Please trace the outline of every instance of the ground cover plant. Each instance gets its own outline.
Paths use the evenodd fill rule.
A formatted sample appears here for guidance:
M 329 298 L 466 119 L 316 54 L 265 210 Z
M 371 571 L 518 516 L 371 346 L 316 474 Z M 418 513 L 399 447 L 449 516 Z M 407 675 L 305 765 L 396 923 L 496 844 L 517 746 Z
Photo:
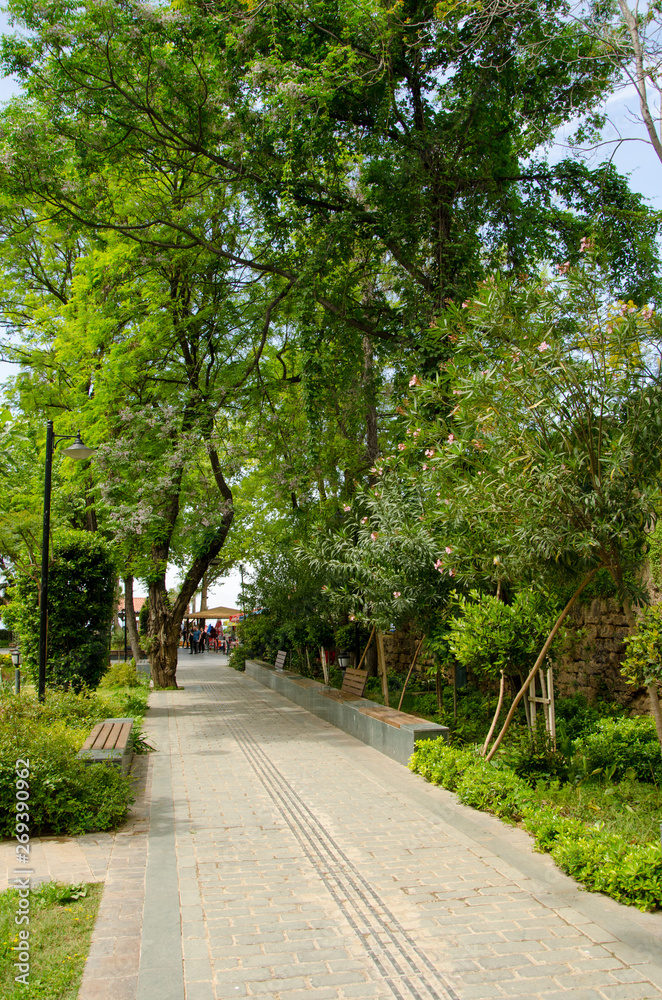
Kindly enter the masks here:
M 619 901 L 648 911 L 662 907 L 662 857 L 659 840 L 659 825 L 662 812 L 658 785 L 639 781 L 634 766 L 628 766 L 619 782 L 613 780 L 618 766 L 606 762 L 589 772 L 586 768 L 597 761 L 597 756 L 587 764 L 586 747 L 601 743 L 590 733 L 573 742 L 569 758 L 553 747 L 548 754 L 548 764 L 553 753 L 558 759 L 557 774 L 542 776 L 533 772 L 526 777 L 513 770 L 514 758 L 503 751 L 492 763 L 480 756 L 474 748 L 461 748 L 439 740 L 420 743 L 410 762 L 410 768 L 432 782 L 456 793 L 462 803 L 491 813 L 508 822 L 519 823 L 534 837 L 537 848 L 550 854 L 562 870 L 593 891 L 603 892 Z M 652 719 L 618 719 L 601 725 L 620 738 L 622 766 L 629 755 L 630 765 L 636 765 L 640 743 L 659 748 Z M 531 756 L 535 758 L 544 740 L 533 739 Z
M 115 769 L 101 764 L 85 765 L 75 757 L 93 726 L 107 718 L 130 717 L 134 719 L 134 752 L 145 752 L 148 748 L 143 739 L 140 728 L 147 704 L 148 682 L 140 677 L 130 685 L 105 687 L 96 692 L 47 691 L 46 703 L 40 705 L 34 693 L 27 689 L 18 698 L 5 687 L 0 694 L 0 836 L 13 836 L 14 830 L 15 761 L 18 757 L 30 759 L 30 822 L 32 835 L 55 834 L 77 835 L 95 830 L 113 829 L 123 821 L 133 797 L 131 780 Z
M 15 982 L 16 971 L 13 964 L 17 960 L 13 948 L 18 944 L 18 932 L 14 920 L 17 911 L 18 893 L 13 887 L 0 894 L 0 995 L 6 1000 L 76 1000 L 102 891 L 101 884 L 66 885 L 50 882 L 37 886 L 30 894 L 30 975 L 27 985 Z

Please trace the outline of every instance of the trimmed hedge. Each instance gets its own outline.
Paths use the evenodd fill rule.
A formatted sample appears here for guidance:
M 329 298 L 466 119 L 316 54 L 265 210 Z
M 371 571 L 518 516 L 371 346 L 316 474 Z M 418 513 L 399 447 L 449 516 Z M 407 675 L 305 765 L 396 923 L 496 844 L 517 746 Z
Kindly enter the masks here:
M 520 822 L 533 837 L 538 848 L 550 854 L 561 869 L 593 891 L 599 891 L 619 901 L 643 910 L 662 908 L 662 855 L 659 843 L 635 844 L 618 835 L 564 816 L 556 809 L 541 804 L 534 789 L 512 771 L 502 765 L 487 762 L 474 751 L 458 749 L 440 740 L 420 742 L 409 763 L 410 769 L 432 782 L 457 793 L 459 800 L 465 804 L 513 822 Z

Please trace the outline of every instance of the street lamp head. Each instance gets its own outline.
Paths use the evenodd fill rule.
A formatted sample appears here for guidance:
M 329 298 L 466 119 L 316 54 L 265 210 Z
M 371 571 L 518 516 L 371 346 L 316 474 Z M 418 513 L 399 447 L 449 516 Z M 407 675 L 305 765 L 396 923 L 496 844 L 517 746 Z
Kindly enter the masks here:
M 11 653 L 12 663 L 15 668 L 18 668 L 20 665 L 20 651 L 17 646 L 16 648 L 12 649 Z
M 62 453 L 72 459 L 79 460 L 83 460 L 89 458 L 94 452 L 96 450 L 87 446 L 81 441 L 80 431 L 78 431 L 75 442 L 68 447 L 63 449 Z

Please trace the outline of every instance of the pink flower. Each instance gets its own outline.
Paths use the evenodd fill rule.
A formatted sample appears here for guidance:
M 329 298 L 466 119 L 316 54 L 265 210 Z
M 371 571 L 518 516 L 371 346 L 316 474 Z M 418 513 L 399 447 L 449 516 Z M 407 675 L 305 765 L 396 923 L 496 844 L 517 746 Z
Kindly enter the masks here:
M 445 503 L 449 505 L 450 503 L 450 499 L 446 498 L 444 501 Z
M 455 441 L 455 437 L 453 433 L 450 433 L 448 437 L 448 441 L 449 443 L 453 443 Z
M 350 615 L 349 618 L 350 621 L 355 621 L 356 619 L 357 618 L 353 615 Z
M 328 589 L 326 585 L 325 585 L 321 587 L 323 593 L 325 591 Z
M 404 443 L 399 443 L 398 446 L 398 450 L 400 451 L 404 451 L 406 446 Z
M 425 452 L 425 456 L 430 458 L 434 456 L 434 453 L 435 455 L 434 449 L 427 449 Z
M 394 598 L 398 598 L 401 596 L 401 592 L 395 591 L 393 592 L 393 596 Z
M 423 471 L 427 471 L 429 465 L 425 464 L 424 463 L 422 467 Z
M 378 533 L 374 532 L 372 532 L 370 537 L 372 541 L 376 541 L 378 537 Z
M 462 304 L 462 308 L 465 309 L 469 307 L 470 305 L 470 300 L 465 300 Z
M 450 554 L 453 552 L 453 548 L 449 546 L 446 546 L 445 549 L 446 554 Z
M 367 519 L 367 516 L 361 519 L 361 523 L 363 524 L 367 523 L 368 517 Z
M 440 572 L 443 572 L 443 567 L 441 559 L 439 559 L 434 563 L 434 568 Z
M 346 513 L 347 512 L 351 510 L 351 506 L 346 504 L 343 505 L 343 509 Z
M 587 252 L 593 248 L 593 242 L 591 238 L 583 237 L 580 243 L 580 252 Z
M 569 271 L 570 267 L 570 262 L 566 261 L 566 262 L 557 266 L 558 273 L 562 275 L 565 274 Z
M 413 387 L 418 386 L 422 384 L 421 381 L 417 375 L 414 375 L 410 380 L 408 384 L 410 386 L 408 387 Z
M 455 575 L 455 570 L 451 568 L 450 570 L 449 568 L 449 576 L 454 577 Z
M 545 341 L 544 341 L 539 345 L 538 349 L 541 353 L 549 349 L 550 345 Z

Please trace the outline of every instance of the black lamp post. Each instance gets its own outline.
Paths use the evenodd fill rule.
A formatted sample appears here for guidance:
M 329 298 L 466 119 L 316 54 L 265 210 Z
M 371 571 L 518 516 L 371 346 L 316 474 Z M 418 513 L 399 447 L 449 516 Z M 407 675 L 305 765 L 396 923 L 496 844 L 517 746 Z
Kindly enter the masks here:
M 18 647 L 15 647 L 11 652 L 12 663 L 15 669 L 15 694 L 20 694 L 20 651 Z
M 38 701 L 43 702 L 45 698 L 46 661 L 48 626 L 48 586 L 50 519 L 52 473 L 52 462 L 53 454 L 58 443 L 63 440 L 74 439 L 74 444 L 64 449 L 62 453 L 73 459 L 80 460 L 87 459 L 94 453 L 94 449 L 88 447 L 82 442 L 79 431 L 76 435 L 54 435 L 53 421 L 49 420 L 47 424 L 44 491 L 40 604 L 39 666 L 38 679 Z
M 123 625 L 124 631 L 124 661 L 127 662 L 127 623 L 126 610 L 122 609 L 118 611 L 118 616 Z

